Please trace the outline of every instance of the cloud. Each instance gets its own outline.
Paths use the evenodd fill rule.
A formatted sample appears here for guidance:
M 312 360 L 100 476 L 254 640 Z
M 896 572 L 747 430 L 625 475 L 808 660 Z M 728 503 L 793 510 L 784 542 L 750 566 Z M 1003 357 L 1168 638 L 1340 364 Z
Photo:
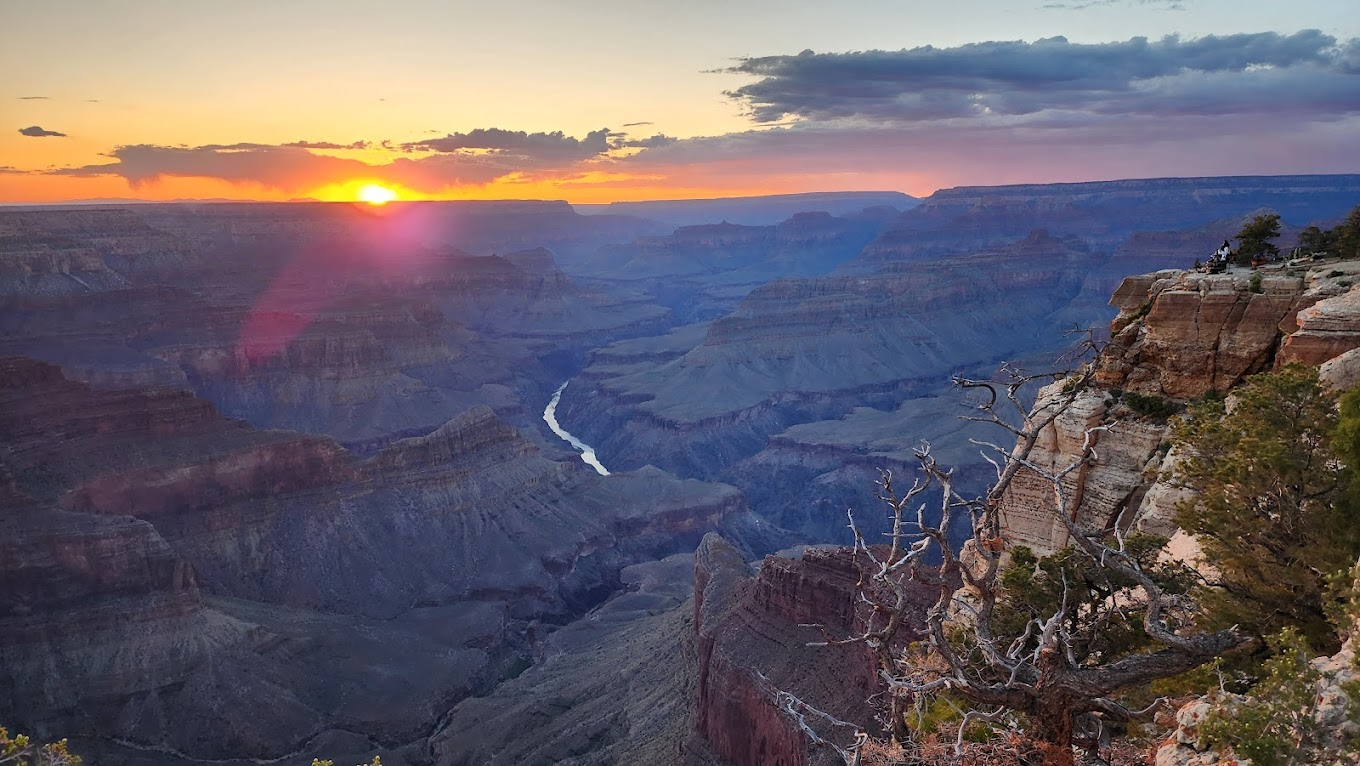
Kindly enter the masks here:
M 326 142 L 298 141 L 282 144 L 282 146 L 309 149 L 338 150 L 355 150 L 368 148 L 371 144 L 367 141 L 360 140 L 347 144 L 341 144 L 330 142 Z
M 986 120 L 1056 111 L 1136 115 L 1256 113 L 1270 107 L 1308 109 L 1292 119 L 1353 114 L 1360 110 L 1360 47 L 1354 39 L 1339 45 L 1336 39 L 1315 29 L 1286 36 L 1273 32 L 1184 39 L 1172 35 L 1153 42 L 1139 36 L 1123 42 L 1079 44 L 1058 36 L 1031 42 L 981 42 L 949 48 L 922 47 L 902 50 L 818 54 L 809 50 L 798 54 L 743 59 L 725 72 L 761 77 L 727 94 L 745 104 L 756 123 L 772 123 L 789 117 L 807 121 L 851 121 L 904 124 L 946 120 Z M 1203 103 L 1185 97 L 1191 93 L 1205 97 Z
M 463 133 L 450 133 L 443 137 L 405 143 L 400 146 L 407 151 L 430 151 L 442 153 L 466 153 L 486 152 L 520 159 L 521 164 L 540 162 L 556 162 L 585 159 L 603 154 L 611 148 L 610 142 L 611 132 L 606 128 L 590 132 L 582 139 L 565 135 L 562 131 L 532 133 L 494 128 L 479 128 Z
M 615 148 L 641 148 L 652 149 L 661 147 L 676 143 L 679 139 L 662 134 L 656 134 L 652 136 L 640 139 L 629 139 L 625 137 L 621 137 L 613 143 Z
M 1197 115 L 1171 120 L 1153 116 L 1064 115 L 1038 123 L 1021 117 L 998 123 L 943 121 L 909 125 L 822 123 L 805 122 L 788 128 L 751 130 L 719 136 L 681 139 L 665 146 L 610 160 L 600 171 L 618 171 L 636 177 L 667 176 L 667 185 L 699 189 L 780 190 L 895 188 L 919 195 L 944 186 L 1031 183 L 1155 177 L 1360 172 L 1360 114 L 1332 121 L 1292 124 L 1282 132 L 1279 113 L 1261 113 L 1232 118 Z
M 636 122 L 624 123 L 622 127 L 632 127 L 645 126 L 654 124 L 653 122 L 647 121 Z
M 18 100 L 51 100 L 50 97 L 44 96 L 23 96 L 18 98 Z
M 19 133 L 25 136 L 32 137 L 66 137 L 66 134 L 60 132 L 48 130 L 35 125 L 19 129 Z
M 208 177 L 234 182 L 255 182 L 278 188 L 303 188 L 317 178 L 344 177 L 371 172 L 371 167 L 359 161 L 314 154 L 304 148 L 256 144 L 210 145 L 195 147 L 174 147 L 146 144 L 118 146 L 107 155 L 114 161 L 109 163 L 51 170 L 48 174 L 87 177 L 107 175 L 121 176 L 134 186 L 165 176 Z

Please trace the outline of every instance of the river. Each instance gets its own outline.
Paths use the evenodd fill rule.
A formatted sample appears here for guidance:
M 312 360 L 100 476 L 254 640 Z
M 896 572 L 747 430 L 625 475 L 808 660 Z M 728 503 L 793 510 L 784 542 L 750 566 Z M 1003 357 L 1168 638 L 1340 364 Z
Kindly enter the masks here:
M 581 459 L 597 471 L 600 475 L 608 476 L 609 472 L 599 461 L 593 448 L 581 441 L 562 427 L 556 417 L 556 410 L 563 392 L 570 381 L 568 380 L 555 391 L 543 413 L 543 419 L 555 434 L 581 453 Z

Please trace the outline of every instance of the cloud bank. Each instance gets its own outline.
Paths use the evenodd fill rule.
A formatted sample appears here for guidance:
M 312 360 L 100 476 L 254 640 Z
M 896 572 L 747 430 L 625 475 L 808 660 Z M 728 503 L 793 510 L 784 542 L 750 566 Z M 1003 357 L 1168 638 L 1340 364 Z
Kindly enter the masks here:
M 756 123 L 771 123 L 791 118 L 811 121 L 850 120 L 878 123 L 913 124 L 943 120 L 982 120 L 1065 112 L 1103 116 L 1149 116 L 1226 115 L 1289 111 L 1295 120 L 1360 113 L 1360 40 L 1341 42 L 1317 30 L 1305 30 L 1288 36 L 1273 32 L 1182 39 L 1172 35 L 1153 42 L 1139 36 L 1123 42 L 1079 44 L 1058 36 L 1031 42 L 984 42 L 949 48 L 922 47 L 905 50 L 786 55 L 745 59 L 723 71 L 762 78 L 728 93 L 744 105 Z
M 389 142 L 356 141 L 351 143 L 303 140 L 280 144 L 245 143 L 204 145 L 192 147 L 143 144 L 118 146 L 106 154 L 113 161 L 52 170 L 48 174 L 82 177 L 119 175 L 135 187 L 166 176 L 211 178 L 240 183 L 248 182 L 298 192 L 324 184 L 373 175 L 420 191 L 433 192 L 452 186 L 483 184 L 528 173 L 566 171 L 615 149 L 627 137 L 604 128 L 577 139 L 561 132 L 533 133 L 488 128 L 396 145 Z M 378 164 L 343 156 L 316 153 L 327 150 L 361 150 L 377 147 L 406 154 Z

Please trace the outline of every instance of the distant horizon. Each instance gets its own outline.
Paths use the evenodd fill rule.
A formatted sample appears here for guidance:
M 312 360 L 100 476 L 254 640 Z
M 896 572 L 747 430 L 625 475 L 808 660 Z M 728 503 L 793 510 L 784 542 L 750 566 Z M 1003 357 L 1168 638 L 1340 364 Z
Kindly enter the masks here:
M 987 184 L 970 184 L 938 188 L 925 195 L 917 196 L 900 190 L 880 189 L 818 190 L 761 194 L 740 194 L 705 197 L 628 199 L 603 202 L 576 202 L 561 198 L 493 198 L 397 200 L 387 204 L 394 206 L 431 203 L 561 203 L 573 207 L 602 208 L 614 205 L 630 205 L 654 203 L 693 203 L 838 195 L 903 195 L 915 201 L 924 200 L 937 193 L 957 189 L 1079 185 L 1145 181 L 1228 179 L 1260 179 L 1302 177 L 1360 177 L 1360 172 L 1336 172 L 1332 173 L 1290 173 L 1268 174 L 1176 175 L 1105 178 L 1075 181 L 1030 182 Z M 145 199 L 141 198 L 102 198 L 31 202 L 0 201 L 0 209 L 14 207 L 45 207 L 194 204 L 358 204 L 362 200 L 327 200 L 311 198 L 284 199 L 218 198 Z

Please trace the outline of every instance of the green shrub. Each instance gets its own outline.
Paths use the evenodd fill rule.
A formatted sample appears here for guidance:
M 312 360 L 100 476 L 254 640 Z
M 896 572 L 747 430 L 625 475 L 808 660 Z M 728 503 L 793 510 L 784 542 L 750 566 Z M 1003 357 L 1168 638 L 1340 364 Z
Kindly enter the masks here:
M 1183 409 L 1184 405 L 1160 396 L 1143 394 L 1136 392 L 1125 392 L 1121 400 L 1139 415 L 1158 422 L 1165 422 L 1173 415 L 1177 414 Z
M 1236 703 L 1221 702 L 1212 708 L 1201 729 L 1205 741 L 1217 749 L 1231 748 L 1238 757 L 1248 758 L 1257 766 L 1287 766 L 1317 763 L 1316 757 L 1323 733 L 1314 715 L 1317 707 L 1316 684 L 1321 678 L 1320 672 L 1312 666 L 1307 644 L 1299 632 L 1290 626 L 1271 639 L 1274 656 L 1263 665 L 1264 676 L 1246 699 Z

